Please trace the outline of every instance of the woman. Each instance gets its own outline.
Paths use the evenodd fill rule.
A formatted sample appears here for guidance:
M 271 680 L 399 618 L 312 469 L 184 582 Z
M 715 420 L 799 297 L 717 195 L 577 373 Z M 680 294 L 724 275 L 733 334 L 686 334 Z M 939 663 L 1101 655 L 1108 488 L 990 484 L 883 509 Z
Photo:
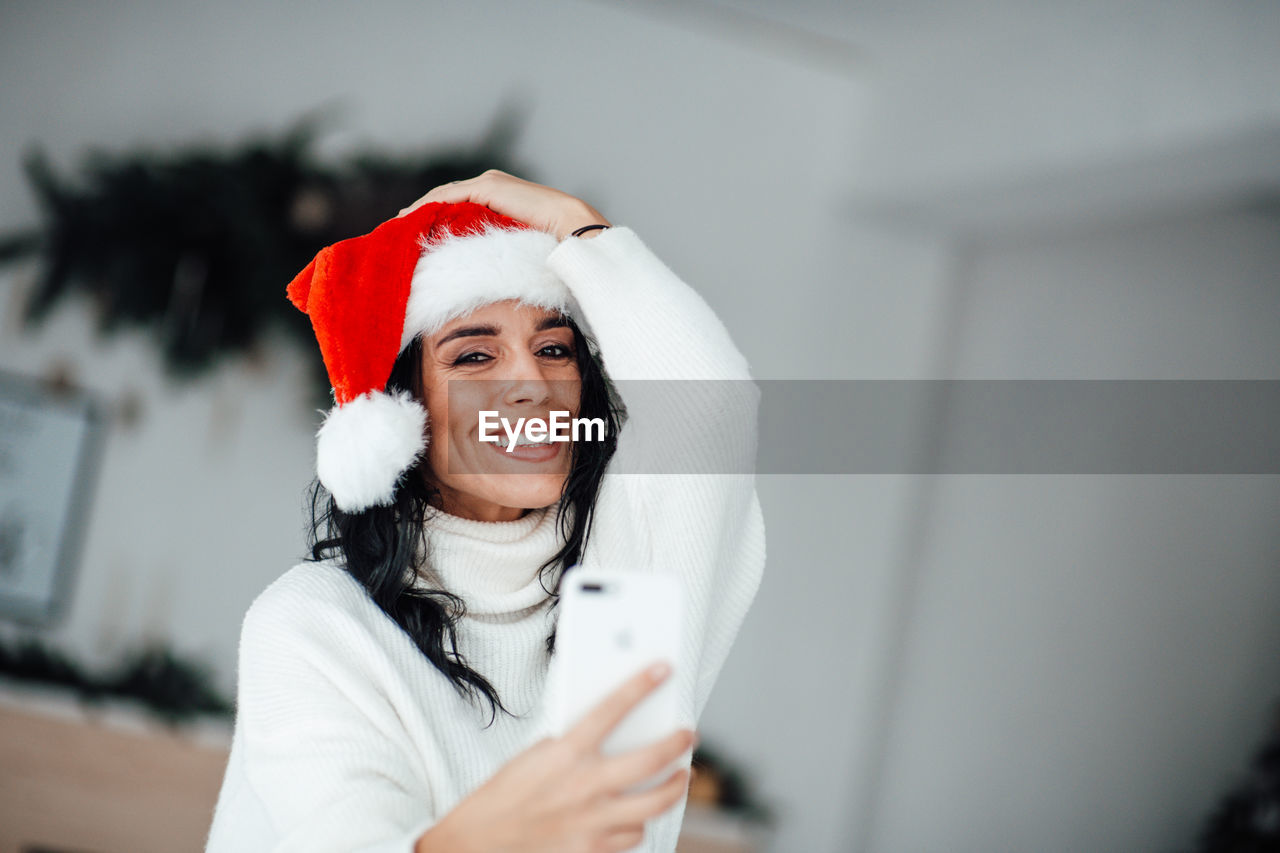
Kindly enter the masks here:
M 237 716 L 231 756 L 208 842 L 208 851 L 477 851 L 674 850 L 683 811 L 694 726 L 758 585 L 764 562 L 764 525 L 746 460 L 754 456 L 754 391 L 747 365 L 714 313 L 625 227 L 613 227 L 593 207 L 564 193 L 492 170 L 476 178 L 439 187 L 370 234 L 328 247 L 289 287 L 290 298 L 311 316 L 338 402 L 318 434 L 317 470 L 330 504 L 317 515 L 315 557 L 279 577 L 249 608 L 241 634 Z M 554 657 L 555 595 L 560 576 L 578 564 L 675 574 L 687 590 L 683 653 L 668 669 L 638 673 L 564 735 L 551 736 L 542 695 Z M 651 746 L 605 758 L 598 747 L 625 714 L 667 676 L 675 681 L 683 728 Z M 561 411 L 605 422 L 597 440 L 524 447 L 483 441 L 478 423 L 485 410 L 515 421 Z M 634 794 L 627 789 L 683 756 L 683 767 L 656 788 Z M 681 458 L 703 466 L 698 474 L 670 467 Z M 666 380 L 621 390 L 624 380 Z

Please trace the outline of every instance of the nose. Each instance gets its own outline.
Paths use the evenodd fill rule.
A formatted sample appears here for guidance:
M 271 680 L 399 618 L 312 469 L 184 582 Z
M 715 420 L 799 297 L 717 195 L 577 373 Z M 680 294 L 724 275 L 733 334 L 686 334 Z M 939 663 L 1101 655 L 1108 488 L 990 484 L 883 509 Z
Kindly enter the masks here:
M 545 367 L 532 352 L 524 352 L 513 360 L 510 374 L 502 380 L 502 395 L 503 403 L 508 406 L 524 405 L 529 406 L 544 406 L 553 396 L 550 382 L 545 373 Z

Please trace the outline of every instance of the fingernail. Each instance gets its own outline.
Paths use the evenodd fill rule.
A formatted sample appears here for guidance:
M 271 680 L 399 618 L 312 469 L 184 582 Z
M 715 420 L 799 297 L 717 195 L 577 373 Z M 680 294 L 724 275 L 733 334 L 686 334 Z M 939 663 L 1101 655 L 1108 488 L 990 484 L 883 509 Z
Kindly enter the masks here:
M 664 678 L 670 673 L 670 666 L 665 662 L 660 662 L 651 666 L 649 670 L 649 674 L 652 679 L 656 681 Z

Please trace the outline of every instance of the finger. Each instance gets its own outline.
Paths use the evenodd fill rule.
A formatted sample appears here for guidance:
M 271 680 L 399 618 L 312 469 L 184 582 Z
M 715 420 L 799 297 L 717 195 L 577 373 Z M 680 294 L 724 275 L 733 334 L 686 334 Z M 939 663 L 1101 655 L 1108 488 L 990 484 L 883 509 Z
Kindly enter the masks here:
M 400 210 L 397 215 L 397 218 L 403 217 L 411 213 L 426 204 L 430 201 L 426 194 L 415 201 L 410 205 Z
M 492 169 L 472 178 L 452 181 L 433 188 L 398 213 L 398 217 L 406 215 L 426 204 L 435 202 L 454 203 L 470 201 L 487 205 L 487 193 L 484 187 L 491 182 L 495 175 L 505 176 L 505 174 Z
M 666 811 L 684 798 L 687 794 L 690 772 L 682 768 L 671 775 L 661 785 L 646 791 L 615 797 L 598 806 L 591 821 L 604 828 L 612 829 L 618 826 L 641 823 Z
M 496 169 L 490 169 L 479 175 L 468 179 L 452 181 L 438 186 L 429 191 L 423 198 L 429 201 L 438 201 L 454 203 L 462 201 L 474 201 L 478 203 L 488 204 L 500 192 L 502 187 L 506 187 L 508 192 L 512 187 L 531 186 L 535 185 Z
M 440 202 L 454 203 L 471 199 L 471 194 L 459 186 L 470 181 L 455 181 L 434 188 L 419 198 L 406 208 L 401 209 L 397 216 L 401 217 L 411 213 L 426 204 Z
M 565 194 L 557 190 L 527 181 L 496 170 L 489 170 L 477 177 L 440 186 L 431 190 L 424 198 L 428 202 L 456 203 L 469 202 L 483 205 L 503 215 L 532 224 L 546 218 L 549 211 L 562 202 Z
M 695 733 L 688 729 L 677 731 L 657 742 L 601 761 L 597 771 L 600 788 L 615 793 L 654 776 L 683 754 L 694 745 Z
M 484 185 L 479 177 L 462 181 L 457 181 L 435 187 L 423 197 L 428 201 L 454 203 L 465 201 L 475 201 L 482 203 L 489 195 L 485 190 Z
M 667 678 L 670 672 L 670 665 L 662 662 L 647 667 L 629 678 L 582 718 L 565 737 L 585 749 L 597 748 L 622 719 L 661 683 Z

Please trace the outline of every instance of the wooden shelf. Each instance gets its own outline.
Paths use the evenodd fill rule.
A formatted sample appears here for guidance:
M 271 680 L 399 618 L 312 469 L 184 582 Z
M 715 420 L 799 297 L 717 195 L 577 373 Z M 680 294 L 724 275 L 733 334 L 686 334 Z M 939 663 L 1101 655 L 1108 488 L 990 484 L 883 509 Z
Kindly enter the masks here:
M 34 848 L 81 853 L 172 853 L 203 850 L 227 759 L 227 749 L 206 742 L 217 739 L 171 732 L 160 726 L 137 722 L 143 718 L 117 708 L 95 713 L 67 700 L 25 698 L 16 702 L 8 693 L 0 704 L 0 853 L 19 853 Z
M 34 849 L 80 853 L 199 853 L 203 850 L 229 753 L 231 726 L 224 721 L 213 721 L 172 730 L 154 721 L 143 709 L 122 702 L 89 707 L 61 690 L 33 688 L 0 681 L 0 853 L 22 853 Z M 677 853 L 755 853 L 763 848 L 757 828 L 728 815 L 691 804 L 686 813 Z

